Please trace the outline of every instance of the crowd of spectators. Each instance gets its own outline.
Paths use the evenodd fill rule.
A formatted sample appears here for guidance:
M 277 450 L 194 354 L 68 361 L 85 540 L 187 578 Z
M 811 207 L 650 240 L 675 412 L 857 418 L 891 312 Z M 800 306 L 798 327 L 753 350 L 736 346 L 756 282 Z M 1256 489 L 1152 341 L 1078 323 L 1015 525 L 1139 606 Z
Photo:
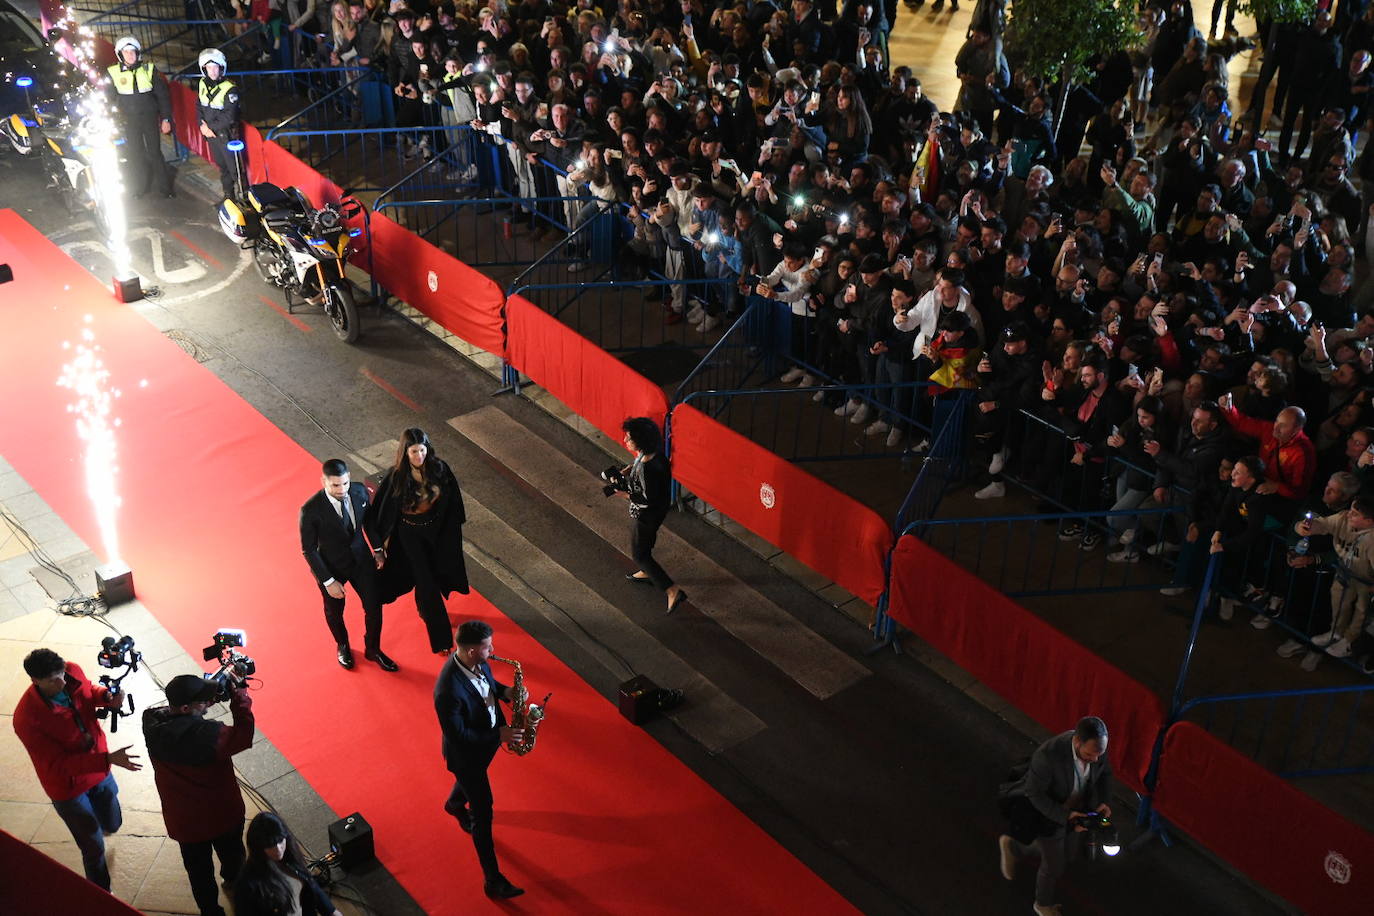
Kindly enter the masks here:
M 694 0 L 451 2 L 353 0 L 320 6 L 263 7 L 284 32 L 319 36 L 303 47 L 331 63 L 371 66 L 386 74 L 400 126 L 469 125 L 508 156 L 507 186 L 520 197 L 565 197 L 553 220 L 571 231 L 601 209 L 627 216 L 626 268 L 697 285 L 669 287 L 662 320 L 717 334 L 754 296 L 783 301 L 794 316 L 790 364 L 780 383 L 820 387 L 813 398 L 893 450 L 921 453 L 934 397 L 972 390 L 978 499 L 1004 498 L 1006 473 L 1082 513 L 1172 506 L 1188 513 L 1176 529 L 1120 517 L 1061 526 L 1060 537 L 1123 564 L 1181 550 L 1174 593 L 1194 585 L 1208 553 L 1223 553 L 1227 588 L 1262 628 L 1294 602 L 1290 580 L 1322 557 L 1341 584 L 1365 596 L 1312 643 L 1290 639 L 1279 654 L 1362 656 L 1368 587 L 1358 558 L 1370 520 L 1359 499 L 1374 479 L 1374 308 L 1356 306 L 1374 155 L 1356 152 L 1374 82 L 1374 5 L 1358 17 L 1322 9 L 1310 23 L 1263 25 L 1253 41 L 1236 35 L 1231 11 L 1219 39 L 1221 1 L 1204 37 L 1186 1 L 1142 3 L 1138 46 L 1091 62 L 1092 79 L 1064 96 L 1004 45 L 1000 0 L 981 0 L 957 58 L 958 98 L 929 100 L 913 66 L 892 66 L 886 41 L 901 9 L 894 0 L 757 0 L 721 7 Z M 1257 46 L 1268 49 L 1249 99 L 1229 85 L 1227 59 Z M 445 142 L 419 131 L 412 155 L 435 156 Z M 1305 552 L 1274 553 L 1275 536 Z

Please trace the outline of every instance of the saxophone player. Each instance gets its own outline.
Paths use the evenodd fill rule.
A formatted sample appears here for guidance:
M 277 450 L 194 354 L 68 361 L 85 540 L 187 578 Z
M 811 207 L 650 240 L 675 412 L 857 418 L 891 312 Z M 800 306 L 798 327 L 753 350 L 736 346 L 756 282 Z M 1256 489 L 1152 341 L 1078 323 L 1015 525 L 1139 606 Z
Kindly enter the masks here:
M 435 707 L 442 733 L 442 748 L 447 767 L 456 780 L 444 808 L 471 837 L 484 875 L 484 892 L 493 899 L 513 898 L 525 892 L 511 883 L 500 871 L 492 836 L 493 797 L 487 771 L 500 746 L 523 740 L 523 729 L 511 727 L 499 701 L 511 702 L 511 687 L 497 682 L 487 661 L 493 654 L 493 629 L 482 621 L 469 621 L 458 626 L 456 647 L 440 671 L 434 690 Z

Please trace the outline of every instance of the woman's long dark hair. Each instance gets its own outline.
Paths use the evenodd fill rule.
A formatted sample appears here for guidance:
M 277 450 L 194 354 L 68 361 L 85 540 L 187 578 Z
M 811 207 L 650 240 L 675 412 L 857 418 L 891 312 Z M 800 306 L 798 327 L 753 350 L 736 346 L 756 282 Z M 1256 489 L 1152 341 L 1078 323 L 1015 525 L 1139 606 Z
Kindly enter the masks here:
M 246 836 L 247 858 L 235 882 L 235 904 L 243 913 L 288 913 L 294 909 L 299 891 L 286 877 L 290 865 L 304 871 L 305 864 L 298 847 L 281 819 L 271 812 L 262 812 L 255 816 L 249 825 Z M 287 845 L 280 865 L 267 857 L 266 852 L 284 839 Z
M 392 494 L 399 497 L 402 509 L 411 509 L 428 497 L 428 488 L 437 483 L 441 475 L 441 463 L 427 434 L 420 428 L 408 428 L 402 433 L 391 475 Z M 426 457 L 421 469 L 422 481 L 417 482 L 410 471 L 411 467 L 407 453 L 409 448 L 414 445 L 426 446 Z

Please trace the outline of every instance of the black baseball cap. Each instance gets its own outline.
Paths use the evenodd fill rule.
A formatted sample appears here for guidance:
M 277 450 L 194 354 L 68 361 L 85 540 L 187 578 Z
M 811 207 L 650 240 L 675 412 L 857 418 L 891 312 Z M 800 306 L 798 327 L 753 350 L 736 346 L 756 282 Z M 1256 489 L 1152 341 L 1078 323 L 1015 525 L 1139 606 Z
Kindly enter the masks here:
M 170 706 L 178 707 L 201 701 L 208 702 L 212 701 L 216 694 L 215 685 L 202 677 L 195 675 L 179 675 L 171 680 L 164 691 Z
M 1014 342 L 1029 340 L 1029 332 L 1027 324 L 1023 321 L 1014 321 L 1005 327 L 1002 333 L 1002 338 L 1004 342 Z

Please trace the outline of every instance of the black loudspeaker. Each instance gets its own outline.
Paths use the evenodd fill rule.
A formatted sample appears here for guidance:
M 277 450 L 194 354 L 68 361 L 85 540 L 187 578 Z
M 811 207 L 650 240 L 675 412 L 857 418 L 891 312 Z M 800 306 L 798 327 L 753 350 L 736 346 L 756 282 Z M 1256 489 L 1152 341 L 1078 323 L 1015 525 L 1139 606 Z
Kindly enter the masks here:
M 337 862 L 341 867 L 348 869 L 365 864 L 375 859 L 373 830 L 360 813 L 355 813 L 330 824 L 327 829 L 330 849 L 337 857 Z
M 649 720 L 658 710 L 659 688 L 647 676 L 639 675 L 619 685 L 619 709 L 622 715 L 634 724 L 639 725 Z

